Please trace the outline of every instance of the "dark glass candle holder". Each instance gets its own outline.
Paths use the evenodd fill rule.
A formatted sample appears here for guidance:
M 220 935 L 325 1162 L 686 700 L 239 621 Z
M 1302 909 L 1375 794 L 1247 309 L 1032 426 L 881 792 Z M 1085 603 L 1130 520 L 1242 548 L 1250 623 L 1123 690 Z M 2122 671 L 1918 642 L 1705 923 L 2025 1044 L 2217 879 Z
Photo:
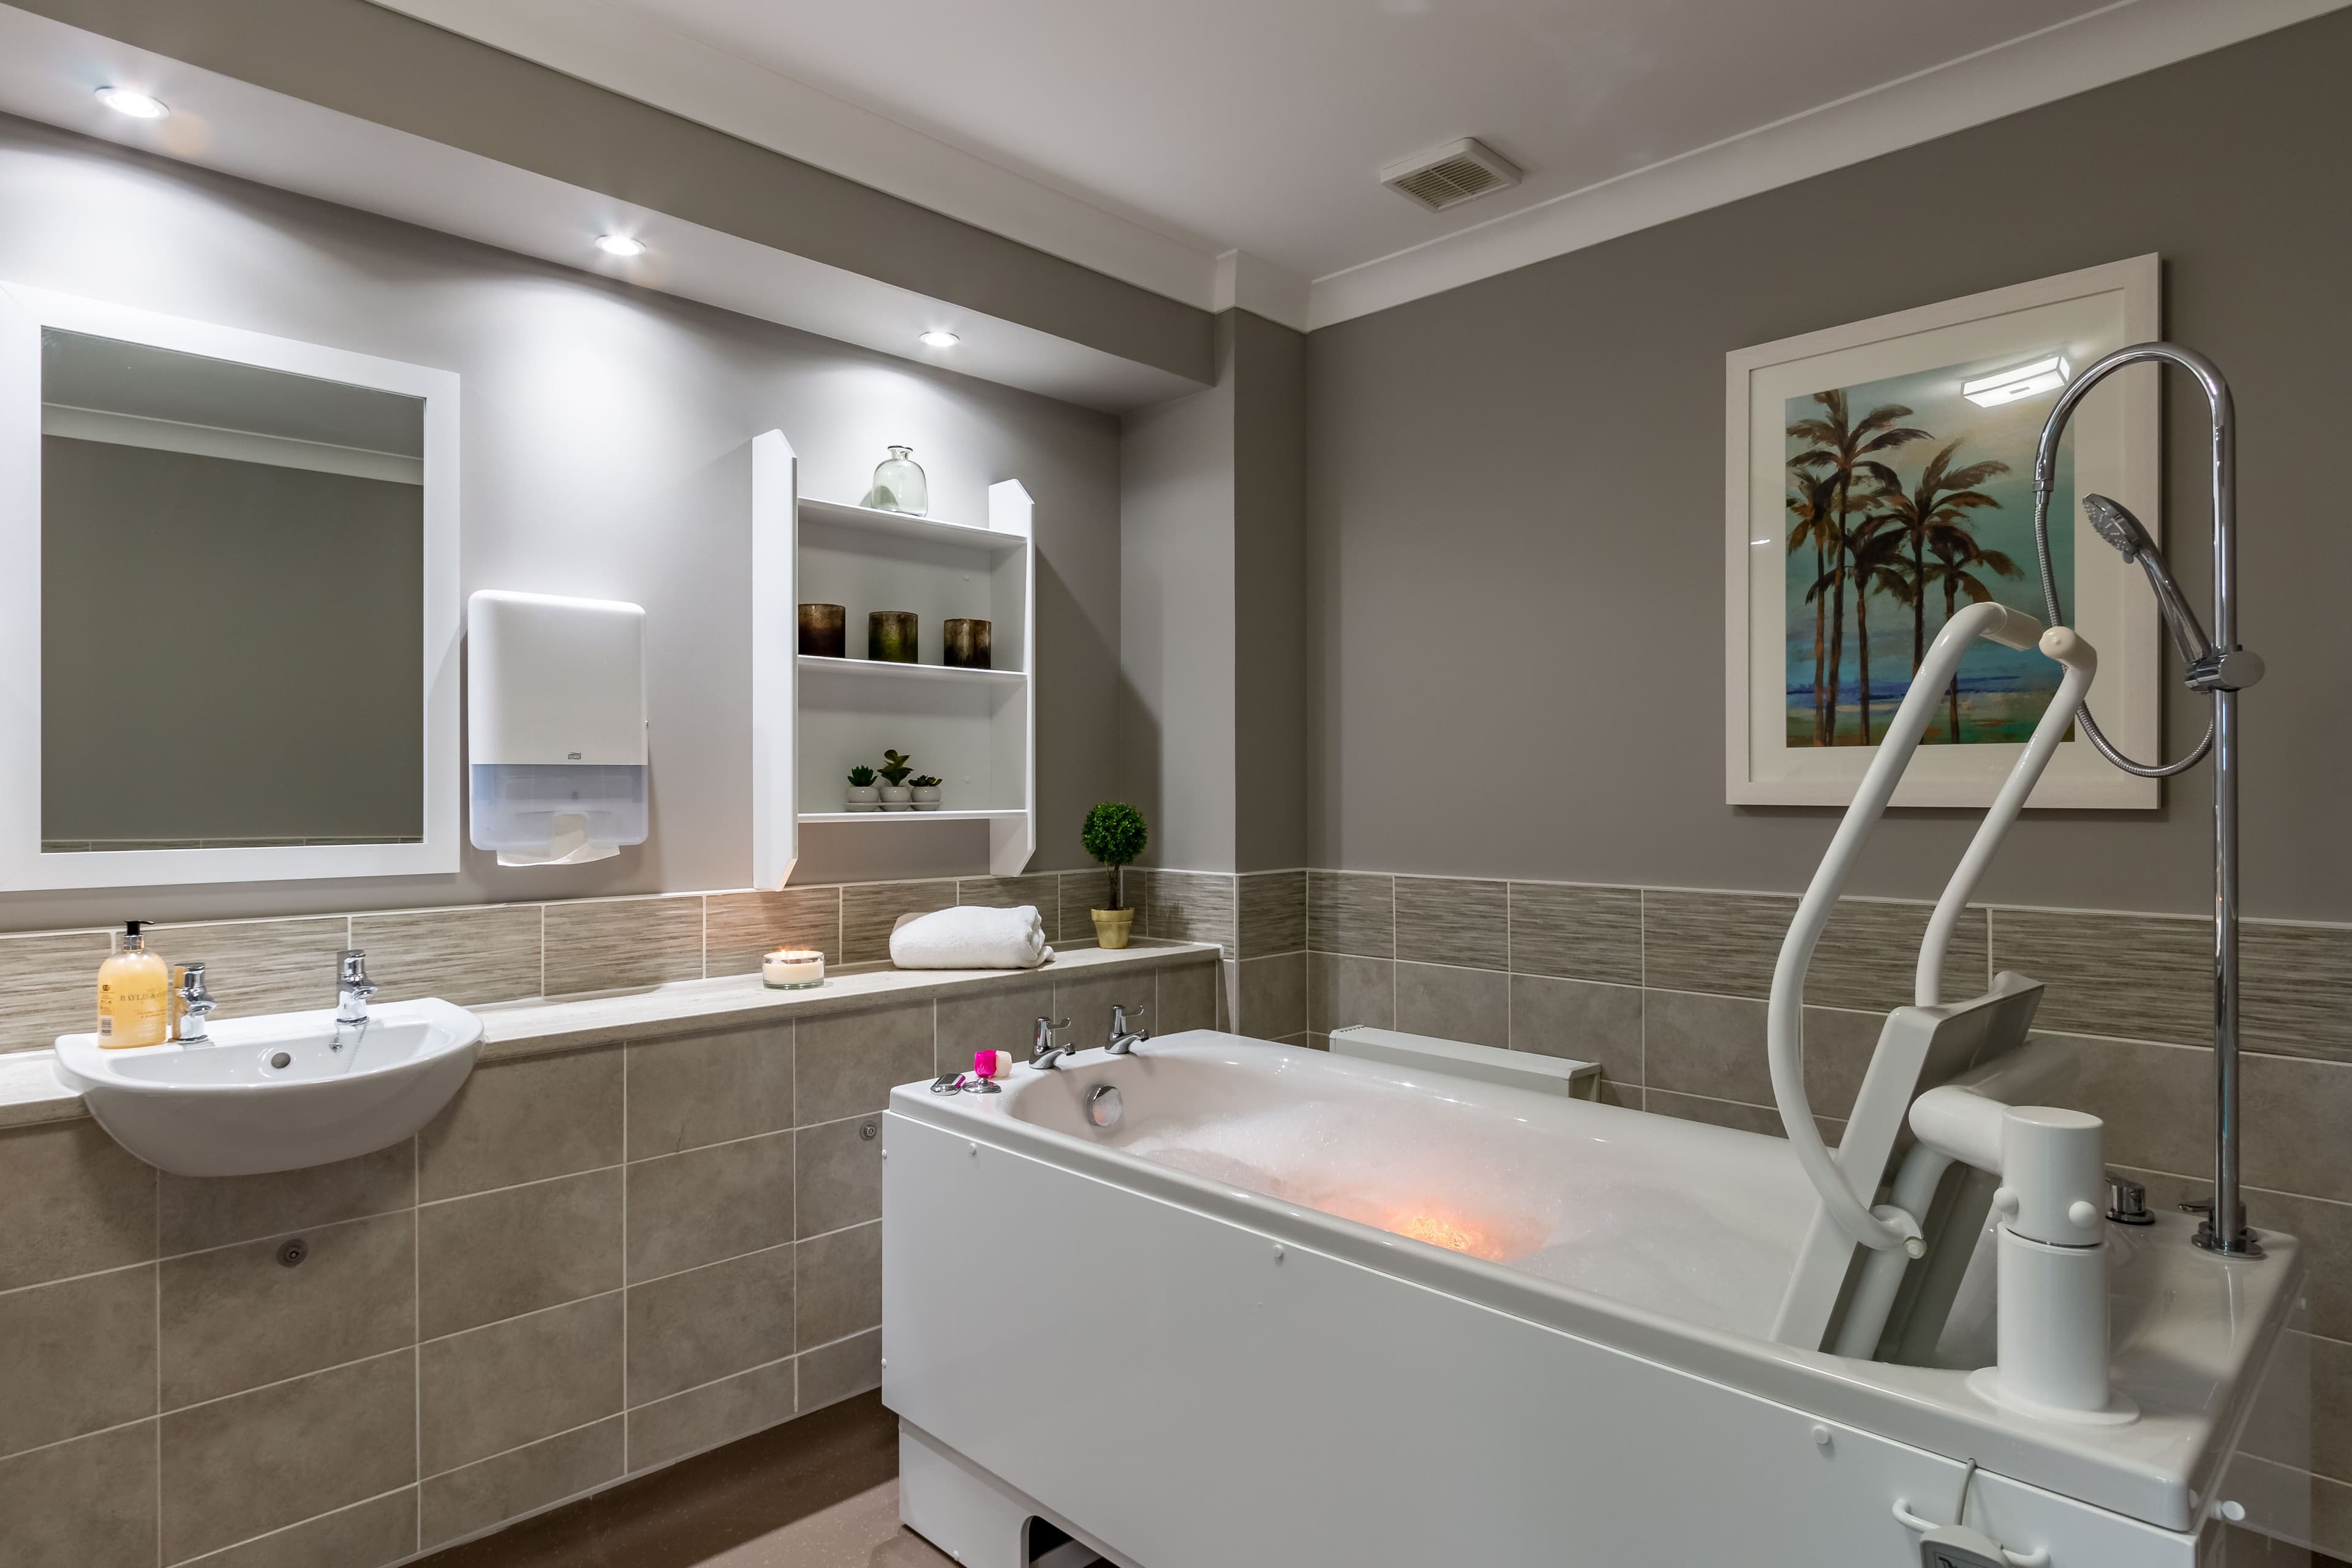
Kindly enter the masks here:
M 876 611 L 869 614 L 868 658 L 877 662 L 918 663 L 919 627 L 919 616 L 913 611 Z
M 943 661 L 948 667 L 978 669 L 992 668 L 992 622 L 984 619 L 951 618 L 945 621 L 943 630 Z
M 798 607 L 798 650 L 800 654 L 838 658 L 845 657 L 845 609 L 843 605 L 828 604 L 801 604 Z

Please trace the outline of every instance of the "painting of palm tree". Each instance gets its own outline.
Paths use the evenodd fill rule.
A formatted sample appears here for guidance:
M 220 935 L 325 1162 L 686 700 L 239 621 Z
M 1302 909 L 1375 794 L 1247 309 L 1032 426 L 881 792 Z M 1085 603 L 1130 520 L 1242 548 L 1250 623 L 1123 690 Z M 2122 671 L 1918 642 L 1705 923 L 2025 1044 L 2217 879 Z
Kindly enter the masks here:
M 1786 399 L 1787 742 L 1793 746 L 1874 746 L 1921 663 L 1929 637 L 1964 604 L 1996 600 L 2039 616 L 2040 592 L 2020 563 L 2031 561 L 2032 454 L 2053 394 L 1985 408 L 1967 401 L 1959 387 L 1984 367 L 1955 365 Z M 2057 687 L 2058 667 L 2038 655 L 1979 643 L 1963 662 L 1927 741 L 1956 744 L 2021 742 Z M 2073 507 L 2071 436 L 2061 452 L 2053 509 Z M 2072 542 L 2059 530 L 2053 537 L 2062 597 L 2072 594 Z

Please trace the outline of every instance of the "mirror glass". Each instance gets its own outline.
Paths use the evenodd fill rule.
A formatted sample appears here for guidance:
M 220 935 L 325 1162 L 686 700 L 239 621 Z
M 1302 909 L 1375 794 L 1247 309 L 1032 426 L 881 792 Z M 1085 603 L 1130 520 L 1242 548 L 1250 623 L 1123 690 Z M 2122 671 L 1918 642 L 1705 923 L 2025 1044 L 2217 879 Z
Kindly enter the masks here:
M 44 852 L 423 842 L 424 801 L 424 399 L 52 328 L 42 331 L 40 837 Z

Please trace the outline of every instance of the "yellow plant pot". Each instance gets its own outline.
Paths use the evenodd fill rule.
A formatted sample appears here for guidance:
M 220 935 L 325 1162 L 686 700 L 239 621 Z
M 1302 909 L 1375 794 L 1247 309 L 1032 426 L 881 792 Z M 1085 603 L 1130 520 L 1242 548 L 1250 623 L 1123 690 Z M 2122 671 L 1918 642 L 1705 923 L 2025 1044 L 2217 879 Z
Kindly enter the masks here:
M 1128 946 L 1135 913 L 1131 909 L 1111 910 L 1092 909 L 1088 911 L 1097 931 L 1099 946 L 1108 949 L 1121 949 Z

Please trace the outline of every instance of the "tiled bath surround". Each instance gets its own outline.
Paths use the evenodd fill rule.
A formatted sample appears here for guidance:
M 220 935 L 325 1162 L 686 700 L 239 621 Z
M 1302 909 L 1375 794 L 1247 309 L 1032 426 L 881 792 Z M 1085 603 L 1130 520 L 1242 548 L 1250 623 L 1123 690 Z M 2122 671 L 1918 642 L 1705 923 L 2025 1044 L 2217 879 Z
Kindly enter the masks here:
M 0 1130 L 0 1555 L 9 1568 L 206 1565 L 210 1568 L 374 1568 L 869 1389 L 878 1382 L 880 1115 L 888 1088 L 969 1060 L 974 1048 L 1020 1047 L 1037 1014 L 1068 1015 L 1084 1039 L 1102 1038 L 1112 1002 L 1146 1006 L 1172 1031 L 1215 1021 L 1216 963 L 1204 954 L 1101 970 L 968 980 L 919 1001 L 796 1009 L 792 1016 L 494 1060 L 478 1067 L 451 1107 L 413 1140 L 360 1160 L 281 1175 L 202 1181 L 161 1174 L 124 1152 L 88 1117 Z M 299 1237 L 310 1256 L 287 1268 L 278 1249 Z M 661 900 L 654 930 L 688 900 Z

